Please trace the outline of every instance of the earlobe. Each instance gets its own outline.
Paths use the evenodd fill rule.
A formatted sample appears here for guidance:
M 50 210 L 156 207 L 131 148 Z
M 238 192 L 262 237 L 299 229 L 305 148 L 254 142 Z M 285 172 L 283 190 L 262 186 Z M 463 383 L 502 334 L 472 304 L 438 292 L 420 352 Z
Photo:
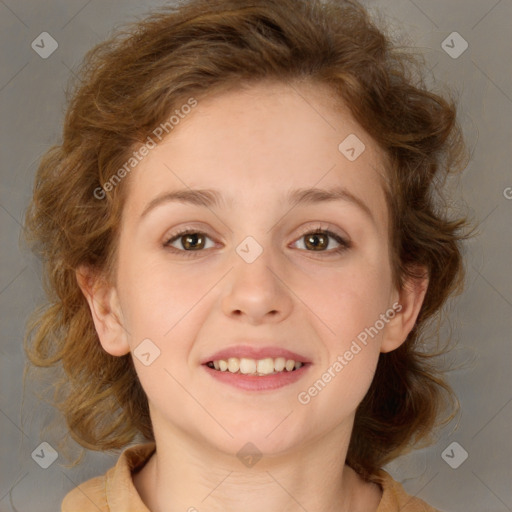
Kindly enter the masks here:
M 423 277 L 411 277 L 406 280 L 401 290 L 398 291 L 398 301 L 400 308 L 394 318 L 388 323 L 381 345 L 381 352 L 385 353 L 393 351 L 403 343 L 413 328 L 415 324 L 422 306 L 428 286 L 428 279 L 426 269 Z
M 128 340 L 127 332 L 123 325 L 123 321 L 122 314 L 115 287 L 110 284 L 94 273 L 88 268 L 83 266 L 76 270 L 76 278 L 79 286 L 89 305 L 93 321 L 101 344 L 104 350 L 110 354 L 116 356 L 121 356 L 130 352 Z

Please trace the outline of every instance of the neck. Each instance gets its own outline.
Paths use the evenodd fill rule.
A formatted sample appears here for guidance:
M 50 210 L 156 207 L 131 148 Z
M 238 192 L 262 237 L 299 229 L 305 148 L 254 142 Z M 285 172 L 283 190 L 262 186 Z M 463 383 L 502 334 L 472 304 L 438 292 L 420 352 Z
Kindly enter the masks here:
M 350 428 L 294 448 L 292 452 L 264 456 L 255 463 L 250 458 L 244 463 L 235 455 L 229 454 L 190 438 L 185 432 L 155 433 L 157 451 L 140 472 L 134 478 L 134 484 L 146 505 L 152 512 L 169 512 L 177 510 L 200 512 L 204 510 L 228 512 L 243 510 L 247 512 L 258 512 L 262 510 L 294 512 L 312 511 L 339 512 L 353 510 L 364 501 L 367 511 L 376 510 L 381 494 L 375 486 L 362 481 L 354 471 L 344 464 L 350 437 Z

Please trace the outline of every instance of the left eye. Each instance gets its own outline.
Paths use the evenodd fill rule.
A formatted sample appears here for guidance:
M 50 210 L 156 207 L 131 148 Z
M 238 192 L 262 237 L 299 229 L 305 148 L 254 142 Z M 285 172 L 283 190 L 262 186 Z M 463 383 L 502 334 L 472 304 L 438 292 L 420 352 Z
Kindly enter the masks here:
M 330 245 L 330 239 L 334 239 L 338 244 L 339 246 L 334 248 L 333 252 L 339 252 L 346 249 L 351 245 L 348 242 L 338 235 L 329 230 L 315 230 L 315 231 L 306 233 L 299 238 L 299 240 L 305 240 L 304 246 L 311 249 L 314 252 L 332 252 L 327 250 Z

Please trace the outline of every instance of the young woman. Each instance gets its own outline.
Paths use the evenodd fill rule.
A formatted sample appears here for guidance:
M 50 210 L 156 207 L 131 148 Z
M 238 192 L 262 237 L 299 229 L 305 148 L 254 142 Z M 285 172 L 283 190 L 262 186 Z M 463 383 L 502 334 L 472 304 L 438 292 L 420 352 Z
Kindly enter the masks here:
M 29 359 L 38 366 L 60 365 L 63 370 L 58 406 L 63 411 L 72 437 L 85 448 L 99 450 L 125 449 L 114 468 L 71 491 L 63 501 L 62 511 L 293 511 L 382 512 L 435 510 L 406 492 L 382 467 L 430 434 L 451 395 L 422 339 L 426 326 L 462 281 L 461 243 L 465 220 L 448 218 L 435 200 L 434 186 L 450 172 L 463 166 L 464 147 L 453 104 L 413 81 L 412 58 L 397 48 L 372 22 L 363 8 L 353 1 L 265 0 L 193 0 L 157 11 L 92 50 L 86 58 L 65 118 L 62 144 L 49 150 L 41 162 L 26 222 L 27 231 L 46 264 L 49 304 L 34 317 L 27 345 Z

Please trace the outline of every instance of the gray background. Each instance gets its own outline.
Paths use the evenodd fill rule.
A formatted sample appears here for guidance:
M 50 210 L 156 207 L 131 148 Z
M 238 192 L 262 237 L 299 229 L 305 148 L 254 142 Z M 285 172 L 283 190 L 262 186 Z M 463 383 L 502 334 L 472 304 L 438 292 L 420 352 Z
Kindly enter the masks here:
M 432 86 L 453 88 L 460 97 L 460 120 L 473 152 L 471 163 L 465 171 L 453 198 L 464 200 L 481 227 L 480 235 L 467 245 L 468 267 L 467 287 L 463 295 L 453 302 L 450 312 L 452 333 L 460 343 L 450 358 L 463 366 L 449 374 L 462 406 L 460 417 L 443 430 L 437 444 L 395 461 L 387 469 L 411 492 L 444 511 L 461 512 L 476 511 L 503 512 L 512 510 L 512 469 L 511 465 L 512 411 L 511 363 L 512 273 L 510 269 L 512 196 L 511 149 L 512 80 L 511 57 L 512 0 L 367 0 L 364 5 L 381 10 L 409 45 L 420 48 L 433 71 Z M 61 457 L 47 469 L 40 468 L 30 455 L 43 440 L 53 444 L 64 432 L 45 428 L 53 412 L 36 398 L 34 386 L 22 389 L 24 323 L 33 307 L 42 299 L 39 262 L 19 247 L 20 227 L 39 159 L 48 147 L 59 140 L 64 109 L 64 91 L 68 78 L 86 51 L 109 34 L 113 27 L 130 20 L 163 1 L 35 0 L 0 0 L 0 81 L 1 157 L 0 222 L 2 236 L 0 276 L 1 339 L 0 346 L 0 512 L 13 510 L 45 512 L 59 510 L 62 497 L 81 481 L 103 473 L 116 462 L 118 456 L 88 452 L 82 465 L 70 470 L 60 465 Z M 60 46 L 48 59 L 43 59 L 30 47 L 33 40 L 42 32 L 50 32 Z M 440 45 L 455 30 L 469 43 L 469 48 L 455 60 Z M 450 468 L 441 455 L 453 441 L 459 445 L 448 451 L 452 463 L 461 459 L 461 446 L 470 456 L 456 469 Z

